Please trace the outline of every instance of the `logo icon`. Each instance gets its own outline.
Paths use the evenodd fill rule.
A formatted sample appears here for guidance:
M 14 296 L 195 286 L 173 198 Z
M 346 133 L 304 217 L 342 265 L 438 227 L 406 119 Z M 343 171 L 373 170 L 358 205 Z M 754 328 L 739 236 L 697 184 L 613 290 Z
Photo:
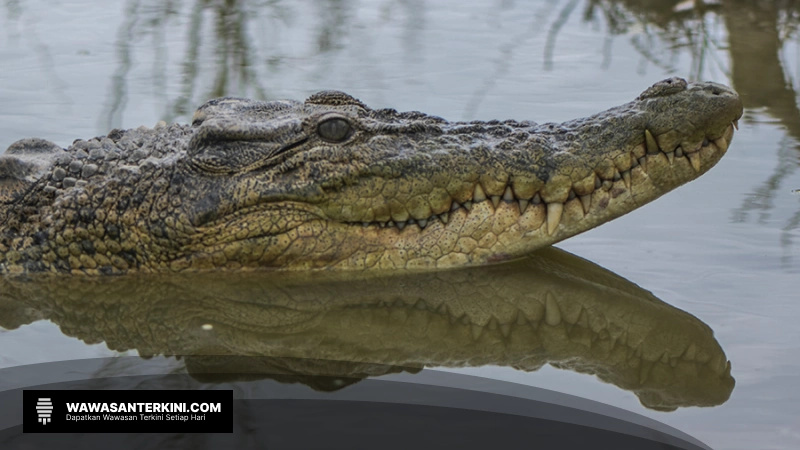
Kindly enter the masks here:
M 36 408 L 38 417 L 38 421 L 44 425 L 52 421 L 51 417 L 53 409 L 53 405 L 50 398 L 38 398 L 38 403 L 37 401 Z

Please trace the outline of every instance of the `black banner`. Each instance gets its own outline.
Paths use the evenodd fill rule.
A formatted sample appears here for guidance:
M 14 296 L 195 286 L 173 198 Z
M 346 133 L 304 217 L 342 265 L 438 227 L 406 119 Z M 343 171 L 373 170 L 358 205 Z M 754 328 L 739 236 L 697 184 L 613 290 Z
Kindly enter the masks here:
M 233 391 L 229 390 L 23 390 L 23 433 L 233 433 Z

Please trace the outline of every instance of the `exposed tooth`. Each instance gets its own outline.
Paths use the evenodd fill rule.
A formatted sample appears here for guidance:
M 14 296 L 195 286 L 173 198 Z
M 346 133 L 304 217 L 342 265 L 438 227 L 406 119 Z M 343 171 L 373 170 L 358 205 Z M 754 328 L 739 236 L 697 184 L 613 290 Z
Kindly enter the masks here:
M 552 235 L 555 231 L 559 224 L 563 213 L 564 205 L 558 202 L 552 202 L 547 205 L 547 225 L 548 235 Z
M 466 209 L 469 210 L 471 210 L 473 203 L 472 201 L 465 201 L 462 206 Z
M 519 207 L 520 215 L 524 214 L 524 213 L 528 206 L 529 202 L 530 201 L 522 199 L 520 200 L 519 201 Z
M 639 165 L 646 174 L 647 172 L 647 158 L 648 157 L 644 156 L 638 159 Z
M 686 155 L 691 163 L 692 166 L 696 172 L 700 172 L 701 168 L 700 154 L 697 152 Z
M 608 180 L 604 180 L 602 183 L 602 188 L 607 191 L 611 189 L 613 185 L 612 181 Z
M 724 136 L 719 138 L 714 141 L 715 145 L 723 152 L 726 152 L 728 148 L 728 144 L 729 145 Z
M 602 183 L 602 181 L 599 176 L 595 176 L 595 189 L 599 189 Z
M 451 205 L 450 211 L 454 211 L 460 208 L 462 206 L 456 202 L 453 202 Z
M 632 169 L 638 166 L 639 166 L 639 164 L 638 159 L 634 158 L 631 159 L 631 164 L 630 168 Z
M 646 129 L 645 132 L 645 139 L 647 150 L 647 152 L 651 154 L 658 153 L 660 149 L 654 137 L 650 131 Z
M 580 198 L 584 211 L 585 214 L 589 212 L 591 204 L 591 196 L 589 193 L 588 195 L 580 196 Z
M 737 119 L 732 122 L 732 123 L 735 129 L 738 131 L 738 120 L 740 119 Z
M 497 195 L 494 195 L 490 197 L 492 203 L 495 208 L 497 208 L 499 204 L 500 200 L 501 197 Z
M 704 138 L 704 139 L 701 145 L 703 146 L 701 147 L 707 147 L 709 144 L 710 143 L 708 139 L 706 138 Z
M 683 359 L 690 361 L 694 361 L 696 357 L 696 347 L 694 343 L 691 343 L 687 348 L 682 355 Z
M 473 340 L 478 340 L 482 334 L 484 330 L 484 327 L 477 325 L 473 324 L 472 326 L 471 324 L 471 332 Z
M 571 189 L 568 195 L 568 200 L 574 200 L 572 199 L 576 198 L 576 194 L 574 190 L 575 189 Z
M 675 156 L 679 157 L 683 157 L 684 155 L 684 153 L 682 147 L 677 147 L 675 151 Z
M 673 151 L 668 153 L 666 153 L 666 155 L 671 166 L 672 164 L 673 166 L 675 156 Z
M 427 219 L 419 219 L 417 222 L 417 223 L 421 229 L 424 229 L 427 225 L 428 222 Z
M 371 224 L 368 222 L 362 222 L 362 226 L 365 228 L 366 228 Z
M 443 222 L 441 223 L 447 224 L 449 220 L 449 213 L 443 213 L 437 216 L 439 217 L 439 219 Z
M 387 222 L 386 223 L 387 227 L 395 227 L 395 225 L 396 225 L 394 221 L 389 221 Z
M 401 230 L 405 227 L 406 223 L 407 222 L 401 221 L 397 221 L 396 223 L 397 227 Z
M 622 173 L 622 177 L 627 188 L 630 190 L 631 186 L 631 178 L 630 171 L 626 171 Z
M 415 224 L 416 222 L 414 218 L 410 218 L 405 222 L 408 224 Z
M 532 199 L 532 203 L 536 205 L 540 204 L 542 202 L 539 193 L 537 192 Z
M 613 179 L 615 181 L 619 181 L 621 178 L 621 176 L 619 172 L 617 171 L 615 171 Z
M 556 326 L 560 324 L 562 319 L 560 310 L 554 296 L 551 292 L 547 292 L 546 296 L 545 309 L 545 321 L 548 325 L 552 326 Z
M 503 336 L 507 338 L 510 336 L 511 326 L 510 324 L 503 324 L 499 326 L 500 331 Z
M 511 202 L 515 199 L 511 186 L 507 186 L 503 194 L 503 200 L 507 202 Z
M 486 196 L 480 184 L 476 184 L 473 195 L 473 201 L 477 203 L 486 200 Z

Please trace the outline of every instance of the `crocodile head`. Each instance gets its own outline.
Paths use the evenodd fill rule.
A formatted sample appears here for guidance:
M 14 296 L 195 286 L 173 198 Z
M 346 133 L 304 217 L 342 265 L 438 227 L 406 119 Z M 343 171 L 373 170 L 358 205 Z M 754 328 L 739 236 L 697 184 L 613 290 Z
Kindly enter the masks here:
M 710 169 L 724 155 L 743 107 L 737 94 L 715 83 L 689 83 L 675 77 L 653 85 L 632 102 L 586 118 L 555 124 L 509 121 L 451 122 L 421 113 L 374 110 L 347 94 L 331 91 L 317 93 L 304 102 L 286 101 L 261 102 L 232 98 L 212 99 L 197 110 L 192 126 L 161 124 L 152 129 L 113 130 L 103 137 L 76 141 L 67 150 L 43 139 L 26 139 L 13 144 L 0 159 L 0 273 L 47 272 L 86 274 L 224 269 L 231 270 L 265 267 L 289 269 L 424 269 L 483 264 L 513 258 L 585 231 L 639 207 Z
M 557 124 L 508 121 L 452 122 L 417 112 L 399 113 L 393 110 L 373 110 L 347 94 L 331 91 L 317 93 L 302 103 L 293 101 L 261 102 L 230 98 L 213 100 L 200 107 L 194 116 L 194 133 L 166 196 L 181 201 L 177 208 L 191 237 L 175 267 L 268 266 L 295 268 L 441 268 L 505 260 L 578 234 L 626 213 L 701 175 L 717 163 L 727 150 L 737 120 L 742 116 L 742 103 L 734 91 L 715 83 L 690 83 L 674 77 L 649 87 L 634 101 L 590 117 Z

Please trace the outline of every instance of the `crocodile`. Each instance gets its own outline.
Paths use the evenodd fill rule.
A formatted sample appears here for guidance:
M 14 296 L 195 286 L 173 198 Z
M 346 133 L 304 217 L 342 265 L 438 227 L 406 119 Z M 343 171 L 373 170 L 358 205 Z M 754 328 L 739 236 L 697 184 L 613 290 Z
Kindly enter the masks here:
M 365 379 L 399 372 L 416 373 L 425 368 L 508 367 L 532 373 L 546 366 L 596 376 L 600 380 L 636 395 L 644 407 L 667 412 L 681 407 L 716 406 L 727 401 L 735 387 L 732 366 L 711 328 L 696 317 L 663 301 L 632 282 L 578 256 L 553 247 L 538 250 L 515 261 L 443 271 L 328 271 L 137 274 L 123 277 L 61 277 L 42 280 L 20 277 L 0 277 L 0 327 L 14 329 L 39 320 L 53 321 L 65 335 L 77 338 L 89 344 L 105 343 L 110 350 L 125 352 L 132 349 L 149 363 L 140 362 L 134 357 L 117 369 L 126 376 L 137 374 L 134 367 L 149 364 L 157 356 L 173 357 L 184 363 L 189 376 L 210 383 L 271 379 L 286 383 L 301 383 L 322 391 L 340 390 Z M 100 376 L 113 376 L 114 370 L 102 370 Z M 173 375 L 176 364 L 166 364 Z
M 12 144 L 0 159 L 0 273 L 107 274 L 258 269 L 436 269 L 485 264 L 513 259 L 590 229 L 622 215 L 701 175 L 715 165 L 727 150 L 744 107 L 736 92 L 714 82 L 690 83 L 679 77 L 655 83 L 631 102 L 595 115 L 558 124 L 507 120 L 452 122 L 422 113 L 370 108 L 356 98 L 339 91 L 320 91 L 304 101 L 265 102 L 229 97 L 212 100 L 197 108 L 191 125 L 158 123 L 154 128 L 116 129 L 101 137 L 76 141 L 66 149 L 44 139 L 28 138 Z

